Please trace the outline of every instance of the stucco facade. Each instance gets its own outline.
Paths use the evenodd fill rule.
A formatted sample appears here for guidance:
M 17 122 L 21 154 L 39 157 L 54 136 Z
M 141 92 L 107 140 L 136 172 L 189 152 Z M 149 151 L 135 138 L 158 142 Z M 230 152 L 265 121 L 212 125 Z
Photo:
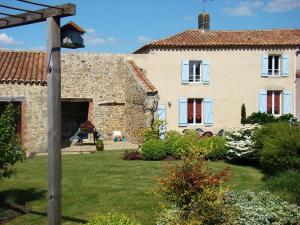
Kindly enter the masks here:
M 295 49 L 282 48 L 278 49 L 240 48 L 227 48 L 169 49 L 151 49 L 145 54 L 137 54 L 131 56 L 141 68 L 145 70 L 147 75 L 151 81 L 159 91 L 160 100 L 158 104 L 166 106 L 166 111 L 167 129 L 180 131 L 186 128 L 194 128 L 198 127 L 216 132 L 220 129 L 240 125 L 241 113 L 241 107 L 244 102 L 246 107 L 247 115 L 259 111 L 259 92 L 262 90 L 271 90 L 290 91 L 292 100 L 291 105 L 291 113 L 295 115 L 297 114 L 295 105 L 296 101 L 295 93 L 296 85 L 296 60 Z M 198 125 L 190 125 L 179 127 L 179 98 L 198 98 L 202 99 L 209 98 L 213 100 L 213 124 L 207 128 L 204 124 Z M 205 60 L 209 62 L 210 68 L 210 80 L 209 84 L 181 84 L 182 60 Z M 288 54 L 289 62 L 289 75 L 286 77 L 261 77 L 261 59 L 263 54 L 274 54 L 279 55 Z

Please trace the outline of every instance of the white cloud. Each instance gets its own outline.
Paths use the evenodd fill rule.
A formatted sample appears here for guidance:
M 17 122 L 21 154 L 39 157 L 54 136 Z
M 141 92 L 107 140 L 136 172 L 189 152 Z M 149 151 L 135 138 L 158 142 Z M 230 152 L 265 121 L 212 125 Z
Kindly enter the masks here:
M 223 12 L 227 13 L 234 16 L 250 16 L 254 14 L 254 10 L 262 6 L 263 6 L 263 4 L 262 2 L 257 0 L 258 1 L 246 1 L 238 3 L 238 5 L 234 7 L 225 7 L 223 10 Z
M 93 28 L 87 28 L 86 31 L 88 33 L 95 33 L 97 31 Z
M 192 16 L 185 16 L 183 19 L 186 21 L 190 21 L 194 20 L 194 17 Z
M 139 43 L 143 44 L 150 41 L 150 38 L 149 38 L 145 36 L 141 35 L 137 37 L 138 44 Z
M 87 32 L 84 36 L 84 41 L 85 45 L 95 46 L 102 45 L 117 44 L 118 42 L 118 40 L 116 38 L 112 37 L 105 38 L 100 36 L 94 28 L 89 28 L 85 30 Z
M 278 12 L 289 11 L 300 7 L 300 0 L 272 0 L 270 1 L 269 1 L 264 9 L 265 11 L 274 12 Z
M 11 37 L 9 36 L 5 33 L 0 33 L 0 44 L 8 45 L 9 44 L 21 44 L 24 42 L 16 41 Z

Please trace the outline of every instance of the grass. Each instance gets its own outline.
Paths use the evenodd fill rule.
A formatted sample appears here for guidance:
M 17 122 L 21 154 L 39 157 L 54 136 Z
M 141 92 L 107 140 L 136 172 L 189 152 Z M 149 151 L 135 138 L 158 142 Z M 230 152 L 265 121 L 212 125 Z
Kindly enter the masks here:
M 163 200 L 152 194 L 151 190 L 157 187 L 157 177 L 164 174 L 163 166 L 163 162 L 135 161 L 125 161 L 121 159 L 122 155 L 122 151 L 106 151 L 93 154 L 73 155 L 63 155 L 62 160 L 62 212 L 63 224 L 80 224 L 90 217 L 96 214 L 106 214 L 110 212 L 122 213 L 134 217 L 143 224 L 155 224 L 156 218 L 156 213 L 160 211 L 159 203 Z M 46 214 L 47 210 L 47 157 L 43 156 L 39 156 L 18 164 L 14 167 L 18 173 L 9 179 L 1 181 L 0 186 L 0 196 L 7 196 L 13 193 L 17 202 L 27 202 L 31 209 L 31 212 L 12 221 L 8 224 L 33 225 L 47 224 Z M 255 191 L 259 190 L 262 185 L 262 173 L 258 170 L 251 167 L 231 165 L 221 162 L 207 162 L 210 168 L 217 170 L 230 166 L 234 173 L 233 180 L 228 184 L 235 190 L 251 189 Z

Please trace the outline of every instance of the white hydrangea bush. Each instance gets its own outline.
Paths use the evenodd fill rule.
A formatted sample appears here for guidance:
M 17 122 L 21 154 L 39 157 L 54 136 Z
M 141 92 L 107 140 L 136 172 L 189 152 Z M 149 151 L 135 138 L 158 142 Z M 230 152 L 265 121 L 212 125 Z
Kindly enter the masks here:
M 226 146 L 228 150 L 227 155 L 227 159 L 232 161 L 237 160 L 250 159 L 254 157 L 255 153 L 255 142 L 252 138 L 254 130 L 255 129 L 261 127 L 258 125 L 244 125 L 244 126 L 227 130 L 225 134 L 226 142 Z

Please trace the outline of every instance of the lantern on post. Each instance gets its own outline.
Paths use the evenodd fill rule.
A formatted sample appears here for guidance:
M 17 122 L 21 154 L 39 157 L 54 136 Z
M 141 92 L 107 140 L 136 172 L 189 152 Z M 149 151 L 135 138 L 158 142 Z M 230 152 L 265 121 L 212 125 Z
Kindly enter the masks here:
M 85 32 L 85 30 L 73 22 L 72 21 L 68 23 L 61 27 L 61 47 L 64 48 L 76 49 L 77 48 L 84 48 L 84 41 L 83 36 Z

